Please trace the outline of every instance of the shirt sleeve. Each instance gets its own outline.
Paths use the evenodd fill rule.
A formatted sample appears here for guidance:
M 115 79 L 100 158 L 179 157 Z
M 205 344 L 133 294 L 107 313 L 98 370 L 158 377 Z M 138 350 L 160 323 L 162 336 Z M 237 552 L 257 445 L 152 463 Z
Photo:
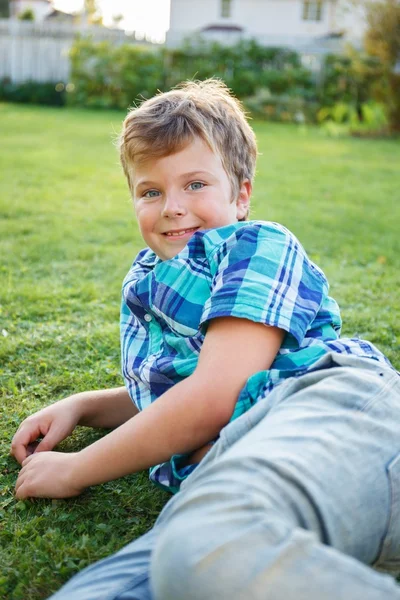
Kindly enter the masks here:
M 310 261 L 300 243 L 286 228 L 274 223 L 253 222 L 239 229 L 219 246 L 217 250 L 209 256 L 211 271 L 213 275 L 210 297 L 205 304 L 201 319 L 202 324 L 219 317 L 228 316 L 243 318 L 281 328 L 293 335 L 300 344 L 316 316 L 328 291 L 328 284 L 323 272 Z

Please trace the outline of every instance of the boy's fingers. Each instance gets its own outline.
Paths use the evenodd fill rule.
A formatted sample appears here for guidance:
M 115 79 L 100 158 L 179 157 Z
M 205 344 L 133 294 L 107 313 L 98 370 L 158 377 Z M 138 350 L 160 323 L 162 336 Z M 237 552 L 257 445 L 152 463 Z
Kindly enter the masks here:
M 24 461 L 22 463 L 22 467 L 24 467 L 34 458 L 33 455 L 31 455 L 24 459 Z M 22 474 L 22 471 L 21 472 Z
M 50 430 L 40 442 L 36 447 L 35 452 L 49 451 L 53 449 L 56 445 L 62 438 L 57 430 L 53 429 L 54 430 L 50 429 Z
M 41 434 L 40 428 L 37 426 L 29 426 L 24 422 L 17 431 L 14 436 L 12 440 L 11 447 L 11 455 L 13 455 L 20 464 L 26 458 L 27 454 L 27 448 L 29 444 L 38 438 Z
M 26 434 L 24 435 L 22 431 L 19 435 L 17 433 L 13 438 L 11 446 L 11 455 L 14 456 L 17 461 L 21 464 L 27 455 L 27 447 L 30 441 L 30 437 Z
M 24 445 L 17 445 L 17 446 L 11 448 L 11 454 L 21 465 L 26 456 L 26 449 Z
M 17 488 L 17 486 L 16 485 L 15 494 L 16 499 L 21 500 L 23 500 L 30 496 L 24 491 L 25 489 L 22 482 L 21 481 Z
M 24 473 L 21 471 L 17 479 L 15 487 L 15 495 L 17 499 L 21 499 L 20 495 L 21 493 L 21 488 L 23 485 L 25 478 L 25 473 Z

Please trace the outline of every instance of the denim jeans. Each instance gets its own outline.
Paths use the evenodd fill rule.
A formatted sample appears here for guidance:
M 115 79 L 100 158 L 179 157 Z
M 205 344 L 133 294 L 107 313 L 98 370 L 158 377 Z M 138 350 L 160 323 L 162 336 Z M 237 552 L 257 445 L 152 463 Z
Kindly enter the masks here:
M 218 441 L 162 511 L 153 529 L 112 556 L 88 568 L 76 576 L 53 596 L 52 600 L 257 600 L 400 600 L 400 589 L 392 575 L 400 573 L 400 378 L 398 373 L 371 360 L 332 353 L 320 359 L 312 372 L 297 378 L 288 379 L 246 413 L 223 429 Z

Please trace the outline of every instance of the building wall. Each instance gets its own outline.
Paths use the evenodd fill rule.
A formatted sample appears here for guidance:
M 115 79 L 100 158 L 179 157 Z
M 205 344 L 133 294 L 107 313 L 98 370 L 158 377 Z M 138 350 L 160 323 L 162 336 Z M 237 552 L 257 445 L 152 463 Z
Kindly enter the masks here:
M 209 25 L 234 25 L 243 27 L 244 35 L 257 38 L 261 41 L 284 41 L 288 39 L 305 40 L 324 36 L 339 30 L 345 30 L 349 33 L 349 37 L 358 37 L 362 35 L 363 23 L 359 13 L 354 9 L 348 9 L 348 0 L 324 0 L 321 20 L 317 22 L 303 20 L 303 0 L 232 0 L 231 16 L 225 19 L 220 16 L 220 0 L 171 0 L 171 13 L 170 30 L 167 34 L 167 44 L 174 45 L 179 43 L 182 38 Z
M 200 29 L 205 26 L 218 21 L 218 12 L 219 0 L 171 0 L 170 19 L 170 31 L 192 31 L 196 29 Z
M 365 10 L 362 0 L 358 2 L 349 0 L 341 0 L 337 6 L 336 15 L 336 30 L 343 30 L 349 38 L 357 39 L 361 39 L 366 29 Z
M 329 1 L 324 3 L 322 14 L 322 20 L 317 22 L 306 21 L 302 19 L 303 13 L 303 4 L 301 0 L 245 0 L 247 1 L 240 0 L 236 2 L 235 13 L 236 21 L 243 24 L 248 31 L 256 35 L 289 35 L 298 36 L 323 35 L 329 32 L 330 28 L 329 13 L 330 5 Z

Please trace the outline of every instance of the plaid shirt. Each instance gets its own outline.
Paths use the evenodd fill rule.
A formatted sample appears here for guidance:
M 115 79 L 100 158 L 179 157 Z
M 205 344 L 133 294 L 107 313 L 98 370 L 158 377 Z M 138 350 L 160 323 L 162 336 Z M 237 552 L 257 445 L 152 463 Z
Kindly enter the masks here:
M 299 241 L 284 227 L 272 222 L 252 221 L 242 222 L 217 229 L 196 232 L 182 251 L 172 259 L 163 261 L 148 249 L 142 250 L 136 258 L 123 283 L 121 318 L 122 373 L 131 398 L 141 411 L 171 387 L 194 372 L 203 342 L 207 324 L 211 319 L 227 316 L 239 317 L 281 328 L 288 333 L 270 369 L 255 374 L 249 379 L 239 395 L 231 420 L 236 419 L 288 377 L 299 376 L 309 371 L 319 358 L 329 351 L 343 352 L 377 360 L 386 365 L 391 363 L 372 344 L 359 339 L 339 339 L 341 320 L 338 305 L 328 294 L 328 285 L 325 275 L 307 256 Z M 150 468 L 150 479 L 174 493 L 195 466 L 179 467 L 183 457 L 177 454 L 169 462 Z

